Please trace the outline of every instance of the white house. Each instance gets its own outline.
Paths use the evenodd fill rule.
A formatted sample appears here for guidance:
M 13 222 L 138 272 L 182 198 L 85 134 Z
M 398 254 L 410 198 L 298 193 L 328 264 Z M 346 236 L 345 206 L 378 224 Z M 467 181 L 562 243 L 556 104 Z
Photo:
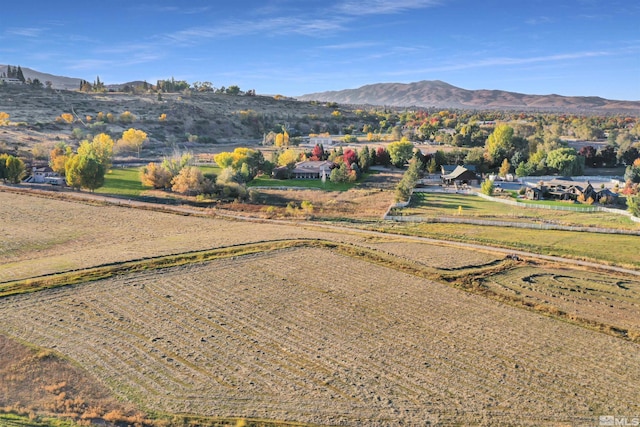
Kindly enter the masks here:
M 21 84 L 24 83 L 20 80 L 16 78 L 14 78 L 0 77 L 0 81 L 1 83 L 12 84 Z
M 46 167 L 33 167 L 32 171 L 32 175 L 25 182 L 57 185 L 64 185 L 65 179 L 55 172 L 49 167 L 45 166 Z
M 329 136 L 312 136 L 314 137 L 310 137 L 310 145 L 313 146 L 318 145 L 329 146 L 333 145 L 333 139 Z

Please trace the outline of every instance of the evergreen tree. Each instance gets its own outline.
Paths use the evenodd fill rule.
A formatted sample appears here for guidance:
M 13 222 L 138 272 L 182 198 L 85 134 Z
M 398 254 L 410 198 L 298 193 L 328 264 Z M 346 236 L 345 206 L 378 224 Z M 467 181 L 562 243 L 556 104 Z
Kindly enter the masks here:
M 20 66 L 18 66 L 16 73 L 16 77 L 14 77 L 18 79 L 22 82 L 25 83 L 25 78 L 23 74 L 23 72 Z

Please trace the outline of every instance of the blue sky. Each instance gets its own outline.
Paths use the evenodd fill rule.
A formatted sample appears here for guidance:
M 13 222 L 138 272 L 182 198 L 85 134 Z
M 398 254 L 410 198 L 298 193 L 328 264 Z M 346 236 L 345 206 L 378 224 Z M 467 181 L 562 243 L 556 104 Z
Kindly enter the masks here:
M 264 94 L 300 95 L 313 92 L 353 88 L 372 83 L 441 80 L 466 89 L 499 89 L 532 94 L 599 96 L 613 99 L 640 100 L 640 3 L 636 0 L 491 0 L 485 1 L 449 0 L 249 0 L 220 1 L 184 0 L 139 2 L 112 0 L 82 2 L 22 0 L 4 3 L 0 17 L 0 63 L 24 66 L 45 72 L 93 81 L 98 75 L 106 83 L 173 78 L 190 81 L 210 81 L 215 87 L 235 85 Z

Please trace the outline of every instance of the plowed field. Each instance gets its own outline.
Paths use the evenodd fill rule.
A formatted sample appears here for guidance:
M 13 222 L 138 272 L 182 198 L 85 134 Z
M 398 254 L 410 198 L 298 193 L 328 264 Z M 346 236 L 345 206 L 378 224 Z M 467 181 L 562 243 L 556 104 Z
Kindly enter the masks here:
M 127 275 L 87 284 L 0 299 L 0 321 L 6 334 L 63 353 L 90 371 L 123 398 L 134 401 L 143 408 L 173 413 L 253 417 L 348 425 L 423 425 L 427 423 L 538 425 L 570 422 L 592 426 L 598 415 L 640 413 L 640 349 L 638 345 L 366 262 L 319 248 L 297 248 Z

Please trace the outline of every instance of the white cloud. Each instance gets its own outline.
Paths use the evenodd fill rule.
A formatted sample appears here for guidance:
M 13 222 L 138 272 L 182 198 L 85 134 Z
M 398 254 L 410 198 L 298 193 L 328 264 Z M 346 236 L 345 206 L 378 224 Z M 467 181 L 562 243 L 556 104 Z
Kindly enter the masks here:
M 351 42 L 336 44 L 332 45 L 320 46 L 321 49 L 338 50 L 358 49 L 371 47 L 380 45 L 380 43 L 374 42 L 370 42 L 362 41 L 360 42 Z
M 356 16 L 361 15 L 386 14 L 393 14 L 415 9 L 419 9 L 436 6 L 442 3 L 438 0 L 346 0 L 336 6 L 337 11 L 344 14 Z
M 25 27 L 23 28 L 10 28 L 6 30 L 7 34 L 25 37 L 39 37 L 42 32 L 46 30 L 46 28 Z
M 622 53 L 621 51 L 587 51 L 581 52 L 541 56 L 517 58 L 509 57 L 497 57 L 474 61 L 465 61 L 458 63 L 452 63 L 439 66 L 420 69 L 408 69 L 396 72 L 389 72 L 388 75 L 404 75 L 418 73 L 453 71 L 485 67 L 521 65 L 529 64 L 557 62 L 587 58 L 610 56 Z
M 339 19 L 328 20 L 320 19 L 313 19 L 309 20 L 300 18 L 290 17 L 279 17 L 252 21 L 228 21 L 221 25 L 206 27 L 196 27 L 190 28 L 165 35 L 163 37 L 174 42 L 186 44 L 192 44 L 197 43 L 205 39 L 233 37 L 257 34 L 262 34 L 268 36 L 294 34 L 314 36 L 322 36 L 334 31 L 342 30 L 344 21 Z

